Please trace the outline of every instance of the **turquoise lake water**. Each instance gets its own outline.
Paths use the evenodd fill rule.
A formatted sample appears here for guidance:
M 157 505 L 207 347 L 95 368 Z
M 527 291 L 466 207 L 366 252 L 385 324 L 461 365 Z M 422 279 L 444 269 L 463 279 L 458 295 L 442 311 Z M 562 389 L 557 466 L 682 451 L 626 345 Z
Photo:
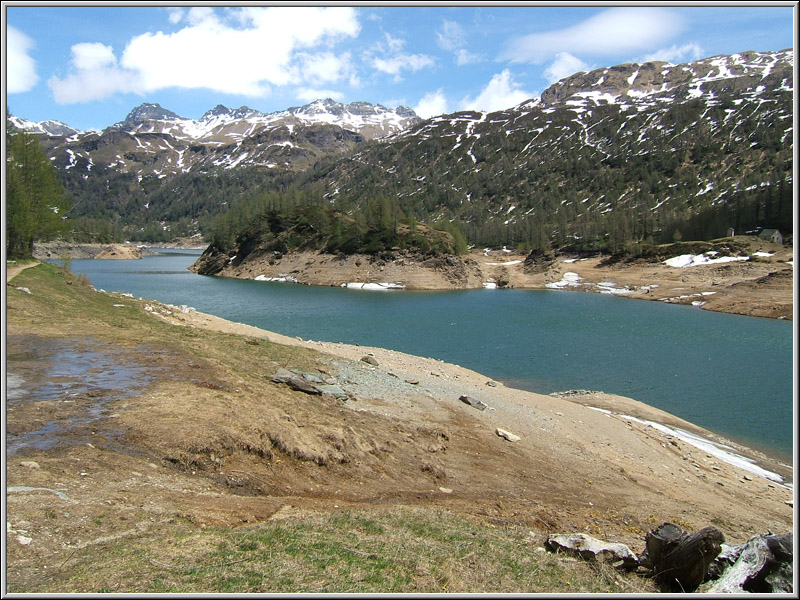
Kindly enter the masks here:
M 600 390 L 633 398 L 666 411 L 715 432 L 789 461 L 793 454 L 793 326 L 791 322 L 716 313 L 694 307 L 628 299 L 603 294 L 550 290 L 481 290 L 434 292 L 387 291 L 379 292 L 216 278 L 197 275 L 186 269 L 197 259 L 198 251 L 171 251 L 137 260 L 72 260 L 72 272 L 85 273 L 96 288 L 127 293 L 180 306 L 184 305 L 234 321 L 301 338 L 382 347 L 461 365 L 513 386 L 540 393 L 579 389 Z

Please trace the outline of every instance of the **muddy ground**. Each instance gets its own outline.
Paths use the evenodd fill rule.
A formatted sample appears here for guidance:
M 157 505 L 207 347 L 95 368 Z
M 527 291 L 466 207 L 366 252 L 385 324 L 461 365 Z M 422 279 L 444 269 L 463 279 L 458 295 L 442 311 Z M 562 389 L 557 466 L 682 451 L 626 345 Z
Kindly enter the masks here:
M 793 491 L 784 484 L 753 474 L 642 423 L 618 415 L 626 414 L 678 427 L 723 442 L 713 434 L 633 400 L 594 393 L 564 397 L 544 396 L 516 390 L 457 366 L 387 350 L 298 340 L 191 311 L 94 290 L 31 270 L 20 273 L 8 286 L 7 357 L 7 573 L 9 591 L 54 589 L 80 552 L 101 552 L 115 541 L 153 536 L 179 522 L 198 527 L 251 525 L 291 515 L 356 507 L 418 506 L 443 508 L 485 523 L 524 525 L 538 533 L 585 532 L 642 550 L 645 532 L 668 520 L 694 531 L 715 524 L 732 544 L 768 530 L 779 533 L 793 530 Z M 311 395 L 271 381 L 278 368 L 294 369 L 336 383 L 348 396 Z M 790 481 L 794 468 L 732 443 L 731 448 Z M 481 411 L 459 399 L 463 394 L 486 403 Z M 520 437 L 515 443 L 497 434 L 498 427 Z M 611 409 L 615 414 L 600 412 L 585 405 Z

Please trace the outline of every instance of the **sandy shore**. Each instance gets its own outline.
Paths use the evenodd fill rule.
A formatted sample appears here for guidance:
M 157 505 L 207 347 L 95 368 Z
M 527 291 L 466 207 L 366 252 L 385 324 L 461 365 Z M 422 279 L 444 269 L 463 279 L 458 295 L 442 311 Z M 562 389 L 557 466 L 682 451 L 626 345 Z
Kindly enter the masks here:
M 633 399 L 606 393 L 576 390 L 574 393 L 543 395 L 512 388 L 474 371 L 436 359 L 421 357 L 383 348 L 310 340 L 287 336 L 191 309 L 186 312 L 177 307 L 170 307 L 174 310 L 167 319 L 176 324 L 268 340 L 279 344 L 308 348 L 352 361 L 358 361 L 367 356 L 372 356 L 383 369 L 403 380 L 418 379 L 420 373 L 434 378 L 433 382 L 440 388 L 445 382 L 449 396 L 455 394 L 463 387 L 471 390 L 480 389 L 483 395 L 487 388 L 486 383 L 491 381 L 490 392 L 516 403 L 526 398 L 550 405 L 562 405 L 564 401 L 609 412 L 615 415 L 625 415 L 689 432 L 714 443 L 726 445 L 734 452 L 760 463 L 765 469 L 778 474 L 788 482 L 792 480 L 791 465 L 785 465 L 759 452 L 752 450 L 669 413 Z
M 476 421 L 472 426 L 493 434 L 499 427 L 521 437 L 519 463 L 514 459 L 507 465 L 524 464 L 549 472 L 569 474 L 569 488 L 584 487 L 584 507 L 594 512 L 624 508 L 639 515 L 672 515 L 671 519 L 702 520 L 736 524 L 727 535 L 746 536 L 759 529 L 750 518 L 757 513 L 760 526 L 778 530 L 793 527 L 793 467 L 737 444 L 675 416 L 632 399 L 603 393 L 581 393 L 571 396 L 541 395 L 507 387 L 481 374 L 456 365 L 386 349 L 297 339 L 194 311 L 173 310 L 167 321 L 192 327 L 248 336 L 281 344 L 314 349 L 358 367 L 348 367 L 349 379 L 358 381 L 359 411 L 368 411 L 385 418 L 417 422 L 426 426 L 441 425 L 451 419 L 450 410 L 460 410 Z M 464 394 L 485 402 L 490 408 L 480 413 L 456 400 Z M 374 358 L 378 366 L 368 368 L 361 359 L 367 355 Z M 413 382 L 414 386 L 400 385 L 396 382 Z M 443 402 L 452 405 L 443 411 Z M 549 495 L 543 488 L 538 494 Z
M 225 277 L 286 281 L 318 286 L 342 286 L 355 283 L 386 284 L 411 290 L 479 289 L 486 287 L 526 289 L 547 289 L 611 294 L 628 298 L 691 305 L 707 310 L 752 316 L 792 320 L 794 311 L 793 286 L 793 248 L 771 243 L 751 236 L 736 237 L 750 246 L 750 254 L 730 263 L 704 256 L 709 262 L 687 266 L 672 266 L 663 262 L 634 261 L 610 263 L 605 256 L 559 255 L 536 268 L 526 264 L 527 255 L 506 251 L 488 250 L 474 251 L 464 257 L 428 259 L 400 255 L 393 259 L 354 255 L 345 257 L 308 252 L 297 252 L 278 257 L 266 256 L 224 266 L 217 275 Z

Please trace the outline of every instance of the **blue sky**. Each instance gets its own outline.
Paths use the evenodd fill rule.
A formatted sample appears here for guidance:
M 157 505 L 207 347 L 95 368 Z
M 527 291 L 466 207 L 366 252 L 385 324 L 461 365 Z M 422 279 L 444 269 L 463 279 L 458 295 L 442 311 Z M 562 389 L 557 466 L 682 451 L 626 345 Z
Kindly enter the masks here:
M 234 7 L 222 5 L 90 6 L 4 2 L 6 89 L 6 108 L 14 115 L 36 121 L 55 119 L 80 129 L 101 129 L 124 119 L 131 109 L 144 102 L 156 102 L 186 118 L 196 119 L 219 103 L 234 109 L 243 105 L 270 113 L 327 96 L 342 102 L 362 100 L 391 107 L 405 105 L 425 117 L 467 109 L 500 110 L 537 96 L 552 83 L 575 72 L 630 62 L 664 60 L 674 63 L 749 50 L 768 51 L 793 47 L 796 4 L 683 6 L 666 4 L 559 6 L 513 4 L 503 7 L 462 4 L 458 6 L 325 5 L 277 7 L 265 4 Z

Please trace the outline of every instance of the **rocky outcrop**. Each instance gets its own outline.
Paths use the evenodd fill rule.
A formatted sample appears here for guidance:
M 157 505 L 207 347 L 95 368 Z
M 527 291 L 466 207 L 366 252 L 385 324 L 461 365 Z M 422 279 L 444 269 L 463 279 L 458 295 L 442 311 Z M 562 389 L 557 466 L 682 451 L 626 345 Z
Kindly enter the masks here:
M 556 256 L 551 252 L 544 252 L 540 250 L 532 250 L 523 262 L 523 271 L 527 274 L 533 274 L 545 272 L 545 271 L 556 263 Z
M 83 244 L 59 241 L 35 243 L 32 256 L 40 260 L 47 260 L 60 259 L 66 257 L 70 259 L 90 259 L 94 258 L 105 259 L 138 259 L 155 253 L 147 249 L 127 244 L 103 244 L 91 243 Z
M 747 543 L 736 546 L 723 546 L 722 551 L 710 569 L 712 575 L 721 572 L 720 577 L 702 591 L 709 593 L 793 593 L 793 533 L 783 535 L 760 535 L 752 537 Z
M 130 259 L 141 259 L 143 255 L 141 248 L 124 245 L 111 245 L 103 249 L 95 258 L 101 259 L 125 260 Z

